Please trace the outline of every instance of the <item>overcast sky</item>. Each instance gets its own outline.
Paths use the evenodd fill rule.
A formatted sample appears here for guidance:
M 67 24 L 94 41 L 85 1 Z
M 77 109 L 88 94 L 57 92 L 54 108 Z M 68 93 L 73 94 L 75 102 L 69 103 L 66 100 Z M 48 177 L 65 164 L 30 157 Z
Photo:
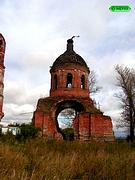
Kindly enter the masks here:
M 35 110 L 38 98 L 48 96 L 50 87 L 50 79 L 49 68 L 58 56 L 64 52 L 66 48 L 66 41 L 74 35 L 80 35 L 80 38 L 76 38 L 74 41 L 74 50 L 85 59 L 90 69 L 94 70 L 97 75 L 98 83 L 102 88 L 101 92 L 95 97 L 105 114 L 111 116 L 113 120 L 114 125 L 117 118 L 118 120 L 120 110 L 118 101 L 114 96 L 117 89 L 115 85 L 116 83 L 116 75 L 114 71 L 114 65 L 121 64 L 131 67 L 135 67 L 135 2 L 128 0 L 79 0 L 20 0 L 5 0 L 0 2 L 0 31 L 5 38 L 7 44 L 6 49 L 5 64 L 6 68 L 5 73 L 4 104 L 4 110 L 5 116 L 2 121 L 15 121 L 26 120 L 30 121 L 32 117 L 32 112 Z M 108 10 L 111 5 L 128 5 L 132 8 L 130 12 L 112 12 Z

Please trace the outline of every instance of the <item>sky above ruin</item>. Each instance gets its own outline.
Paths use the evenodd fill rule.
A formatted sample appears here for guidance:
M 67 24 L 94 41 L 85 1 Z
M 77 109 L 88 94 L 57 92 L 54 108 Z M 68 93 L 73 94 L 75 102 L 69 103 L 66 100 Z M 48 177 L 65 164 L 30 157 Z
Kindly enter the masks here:
M 7 44 L 6 48 L 5 63 L 6 68 L 5 72 L 4 103 L 4 110 L 5 116 L 3 121 L 13 122 L 14 121 L 30 121 L 32 117 L 32 112 L 36 109 L 37 100 L 41 97 L 45 97 L 49 95 L 50 83 L 50 77 L 49 68 L 58 56 L 66 50 L 66 41 L 74 35 L 80 35 L 80 38 L 76 38 L 74 41 L 74 50 L 84 58 L 90 69 L 95 71 L 97 75 L 98 85 L 102 86 L 102 90 L 94 97 L 99 104 L 104 113 L 111 116 L 113 120 L 113 124 L 115 124 L 116 119 L 119 119 L 120 108 L 118 99 L 114 95 L 118 90 L 115 85 L 116 83 L 116 74 L 113 67 L 117 64 L 122 64 L 131 67 L 135 67 L 135 2 L 128 0 L 84 0 L 31 0 L 32 1 L 24 0 L 5 0 L 0 2 L 0 31 L 5 38 Z M 128 5 L 132 8 L 130 12 L 111 12 L 108 8 L 112 5 Z

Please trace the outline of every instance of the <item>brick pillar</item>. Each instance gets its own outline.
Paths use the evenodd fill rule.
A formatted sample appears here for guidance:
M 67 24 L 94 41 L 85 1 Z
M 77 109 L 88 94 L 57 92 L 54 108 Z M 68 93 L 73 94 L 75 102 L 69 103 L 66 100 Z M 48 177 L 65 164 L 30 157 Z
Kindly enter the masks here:
M 74 135 L 74 139 L 77 140 L 79 139 L 79 115 L 76 115 L 75 120 L 74 118 L 73 123 Z
M 34 126 L 37 128 L 40 128 L 42 131 L 43 125 L 44 113 L 39 111 L 35 111 L 34 114 L 32 121 Z
M 90 117 L 89 113 L 80 113 L 79 116 L 79 128 L 80 140 L 82 141 L 86 141 L 90 139 Z
M 2 119 L 4 115 L 3 110 L 3 96 L 4 82 L 4 69 L 5 71 L 4 60 L 5 53 L 6 43 L 4 37 L 3 38 L 2 34 L 0 34 L 0 121 Z
M 63 138 L 61 134 L 57 131 L 56 124 L 54 123 L 54 119 L 51 117 L 50 116 L 48 113 L 44 113 L 43 123 L 43 127 L 42 132 L 43 132 L 43 136 L 47 137 L 49 139 L 53 139 L 60 140 L 61 139 L 62 141 Z

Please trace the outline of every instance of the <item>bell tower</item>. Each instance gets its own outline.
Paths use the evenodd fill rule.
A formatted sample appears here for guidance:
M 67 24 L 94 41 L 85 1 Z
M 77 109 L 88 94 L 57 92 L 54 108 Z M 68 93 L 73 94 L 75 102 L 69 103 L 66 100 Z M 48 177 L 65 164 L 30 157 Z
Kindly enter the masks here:
M 85 141 L 89 141 L 92 139 L 98 140 L 113 141 L 114 139 L 112 128 L 112 122 L 110 117 L 105 115 L 94 105 L 93 101 L 90 97 L 88 76 L 90 72 L 89 68 L 86 63 L 84 59 L 78 54 L 74 50 L 73 37 L 67 40 L 67 46 L 66 51 L 57 58 L 53 63 L 50 69 L 51 79 L 50 97 L 41 98 L 38 100 L 37 107 L 33 115 L 33 119 L 32 119 L 34 126 L 40 128 L 43 136 L 48 138 L 61 139 L 66 139 L 64 133 L 61 129 L 58 121 L 58 117 L 63 110 L 70 108 L 75 111 L 75 116 L 71 126 L 73 130 L 73 136 L 74 140 Z
M 4 70 L 5 72 L 4 59 L 5 53 L 6 43 L 4 38 L 0 32 L 0 121 L 2 119 L 4 115 L 3 110 L 3 96 L 4 82 Z
M 55 62 L 53 64 L 50 70 L 51 76 L 51 83 L 50 96 L 53 97 L 62 96 L 75 97 L 79 97 L 77 96 L 88 98 L 89 96 L 89 85 L 88 78 L 89 72 L 90 72 L 88 67 L 83 58 L 74 51 L 73 46 L 73 39 L 68 39 L 67 42 L 67 48 L 65 52 L 57 58 Z

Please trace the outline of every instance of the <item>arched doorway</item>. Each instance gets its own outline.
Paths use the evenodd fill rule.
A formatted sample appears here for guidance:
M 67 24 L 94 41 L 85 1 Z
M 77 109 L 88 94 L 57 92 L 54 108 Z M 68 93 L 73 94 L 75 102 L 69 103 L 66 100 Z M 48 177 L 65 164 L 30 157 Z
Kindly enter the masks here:
M 84 111 L 84 107 L 81 103 L 74 100 L 66 100 L 64 101 L 63 101 L 57 104 L 56 114 L 55 115 L 55 119 L 56 123 L 57 131 L 62 134 L 64 140 L 74 140 L 75 137 L 74 137 L 76 133 L 76 128 L 75 130 L 74 122 L 76 118 L 78 113 Z M 79 128 L 78 131 L 79 133 Z
M 74 135 L 73 122 L 75 118 L 77 111 L 76 113 L 75 109 L 71 108 L 66 108 L 62 110 L 58 115 L 57 120 L 59 127 L 62 132 L 64 136 L 64 139 L 67 140 L 74 140 Z

